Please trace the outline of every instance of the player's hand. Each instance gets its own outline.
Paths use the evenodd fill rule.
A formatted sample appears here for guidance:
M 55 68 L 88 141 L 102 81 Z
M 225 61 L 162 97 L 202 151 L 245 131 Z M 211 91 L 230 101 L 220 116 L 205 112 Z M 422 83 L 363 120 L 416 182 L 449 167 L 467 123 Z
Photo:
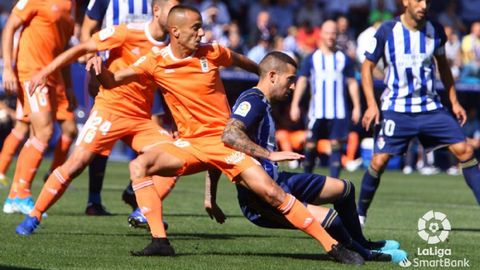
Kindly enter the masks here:
M 99 75 L 100 74 L 102 70 L 102 66 L 103 62 L 101 57 L 97 56 L 94 56 L 87 61 L 86 66 L 86 70 L 89 71 L 93 70 L 95 73 L 95 75 Z
M 12 69 L 10 68 L 4 68 L 2 76 L 3 80 L 3 84 L 2 85 L 7 94 L 13 94 L 17 93 L 18 89 L 19 81 L 16 75 Z
M 214 202 L 212 202 L 207 200 L 204 202 L 204 206 L 206 211 L 211 219 L 215 219 L 216 222 L 222 224 L 225 222 L 226 218 L 225 214 L 223 212 L 219 206 Z
M 379 124 L 380 120 L 380 114 L 377 106 L 370 106 L 366 110 L 362 120 L 362 125 L 368 132 L 372 124 L 377 125 Z
M 29 83 L 29 87 L 28 91 L 30 96 L 32 96 L 35 92 L 37 89 L 41 89 L 47 85 L 47 78 L 42 72 L 38 72 L 30 79 Z
M 290 109 L 290 117 L 293 122 L 295 122 L 299 121 L 301 113 L 299 106 L 296 106 L 292 105 Z
M 352 111 L 352 118 L 351 116 L 352 121 L 355 125 L 358 124 L 359 121 L 361 116 L 361 111 L 359 107 L 354 107 Z
M 463 126 L 465 123 L 467 119 L 467 117 L 466 113 L 464 109 L 460 104 L 461 103 L 455 102 L 457 103 L 452 104 L 452 111 L 461 126 Z
M 284 151 L 278 151 L 276 152 L 270 152 L 268 159 L 275 162 L 286 161 L 297 160 L 305 158 L 305 156 L 297 153 L 296 152 Z

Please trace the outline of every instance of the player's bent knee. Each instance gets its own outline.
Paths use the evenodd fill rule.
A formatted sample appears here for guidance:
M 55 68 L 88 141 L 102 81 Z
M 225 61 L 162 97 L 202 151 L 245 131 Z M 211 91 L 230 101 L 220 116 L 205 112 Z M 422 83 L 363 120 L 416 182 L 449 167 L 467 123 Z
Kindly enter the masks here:
M 455 155 L 457 159 L 461 162 L 467 161 L 473 157 L 474 153 L 473 147 L 469 144 L 465 142 L 460 142 L 462 143 L 458 143 L 451 146 L 450 147 L 451 152 Z

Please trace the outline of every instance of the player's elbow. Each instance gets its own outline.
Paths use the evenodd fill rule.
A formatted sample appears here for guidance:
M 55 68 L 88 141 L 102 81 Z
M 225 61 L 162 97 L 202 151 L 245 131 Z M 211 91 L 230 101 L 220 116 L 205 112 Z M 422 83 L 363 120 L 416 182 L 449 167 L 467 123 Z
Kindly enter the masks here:
M 234 142 L 234 136 L 232 136 L 231 132 L 230 132 L 227 130 L 226 129 L 223 133 L 221 138 L 223 143 L 228 146 L 232 147 Z

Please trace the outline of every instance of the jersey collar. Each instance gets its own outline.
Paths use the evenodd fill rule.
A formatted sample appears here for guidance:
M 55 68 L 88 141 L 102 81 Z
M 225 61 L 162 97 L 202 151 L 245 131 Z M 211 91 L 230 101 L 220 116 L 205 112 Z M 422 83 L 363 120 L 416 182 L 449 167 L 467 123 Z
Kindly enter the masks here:
M 155 39 L 154 39 L 149 30 L 149 26 L 152 21 L 150 20 L 151 21 L 147 21 L 144 25 L 144 31 L 147 38 L 150 42 L 156 46 L 162 46 L 168 43 L 169 37 L 167 34 L 167 38 L 163 41 L 159 41 Z

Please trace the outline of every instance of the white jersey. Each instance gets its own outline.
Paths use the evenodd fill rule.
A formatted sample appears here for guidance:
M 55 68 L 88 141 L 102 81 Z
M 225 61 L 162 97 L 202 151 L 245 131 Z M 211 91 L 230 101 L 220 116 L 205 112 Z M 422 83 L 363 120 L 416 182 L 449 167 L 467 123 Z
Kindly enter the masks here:
M 416 31 L 410 30 L 401 23 L 399 16 L 393 20 L 383 23 L 376 33 L 371 43 L 371 47 L 366 51 L 365 55 L 368 60 L 377 63 L 382 57 L 386 67 L 386 74 L 385 78 L 386 90 L 382 98 L 382 104 L 381 109 L 386 112 L 386 110 L 405 113 L 416 113 L 430 111 L 442 108 L 440 98 L 435 89 L 435 76 L 436 68 L 434 55 L 440 55 L 445 54 L 445 50 L 444 45 L 446 41 L 445 33 L 440 25 L 427 21 L 423 29 Z

